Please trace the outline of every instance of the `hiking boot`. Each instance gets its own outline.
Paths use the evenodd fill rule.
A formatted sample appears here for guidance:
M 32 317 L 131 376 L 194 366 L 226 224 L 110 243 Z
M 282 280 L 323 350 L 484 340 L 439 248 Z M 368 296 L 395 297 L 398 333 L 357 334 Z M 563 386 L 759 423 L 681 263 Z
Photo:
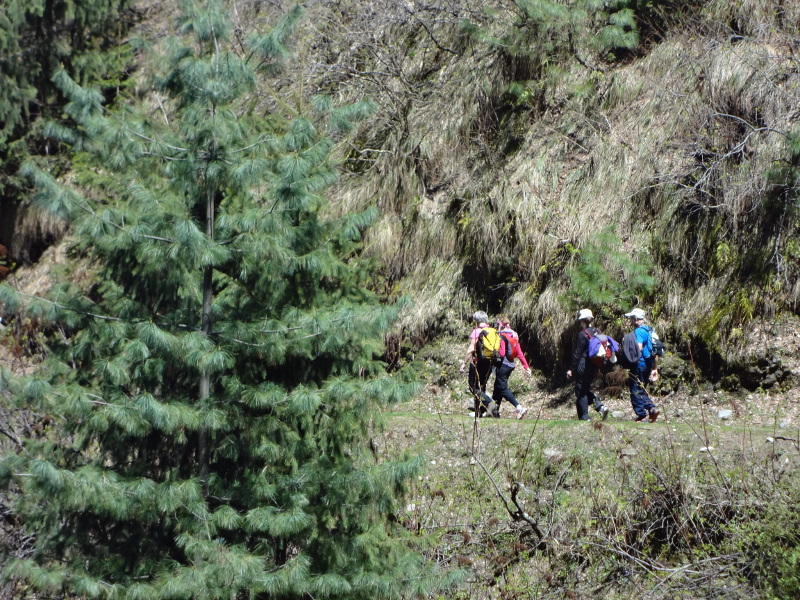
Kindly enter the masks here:
M 649 411 L 649 422 L 652 422 L 651 423 L 656 421 L 660 413 L 661 412 L 654 408 Z
M 521 405 L 516 408 L 516 418 L 519 419 L 523 419 L 526 414 L 529 410 Z
M 647 420 L 648 416 L 646 415 L 644 416 L 637 416 L 634 420 L 634 422 L 641 423 L 639 422 L 644 422 Z
M 610 412 L 609 408 L 607 406 L 603 405 L 599 411 L 601 418 L 603 421 L 607 420 L 608 416 L 609 416 Z

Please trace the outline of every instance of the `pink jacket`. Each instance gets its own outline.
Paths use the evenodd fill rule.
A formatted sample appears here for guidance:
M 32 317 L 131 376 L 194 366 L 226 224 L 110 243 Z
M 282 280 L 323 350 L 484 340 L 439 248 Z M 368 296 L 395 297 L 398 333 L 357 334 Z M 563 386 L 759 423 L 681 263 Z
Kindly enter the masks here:
M 526 359 L 522 350 L 521 345 L 517 345 L 517 357 L 522 365 L 524 369 L 530 369 L 529 365 Z M 506 327 L 499 330 L 499 333 L 505 334 L 518 340 L 519 340 L 517 333 L 511 329 Z M 512 364 L 504 359 L 504 363 L 510 366 L 516 366 Z

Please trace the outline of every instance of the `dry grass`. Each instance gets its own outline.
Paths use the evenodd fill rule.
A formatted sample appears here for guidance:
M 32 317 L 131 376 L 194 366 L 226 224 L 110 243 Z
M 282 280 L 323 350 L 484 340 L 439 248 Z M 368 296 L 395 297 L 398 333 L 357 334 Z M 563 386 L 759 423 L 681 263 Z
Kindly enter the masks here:
M 67 225 L 64 221 L 41 209 L 30 205 L 24 205 L 16 212 L 17 221 L 13 229 L 14 233 L 11 243 L 11 251 L 14 256 L 21 260 L 26 262 L 30 260 L 30 255 L 34 252 L 34 248 L 57 242 L 67 231 Z
M 64 239 L 46 250 L 35 266 L 18 269 L 6 282 L 18 291 L 30 296 L 44 296 L 49 289 L 56 281 L 57 273 L 64 270 L 71 264 L 67 256 L 67 250 L 70 240 Z M 76 281 L 86 278 L 89 271 L 84 265 L 73 265 L 76 270 Z
M 767 38 L 778 35 L 782 31 L 791 34 L 796 34 L 800 29 L 800 6 L 793 2 L 776 2 L 769 0 L 743 0 L 739 2 L 731 2 L 727 0 L 712 0 L 707 7 L 707 19 L 709 23 L 717 25 L 721 31 L 731 33 L 729 27 L 732 22 L 739 28 L 739 33 L 744 36 Z

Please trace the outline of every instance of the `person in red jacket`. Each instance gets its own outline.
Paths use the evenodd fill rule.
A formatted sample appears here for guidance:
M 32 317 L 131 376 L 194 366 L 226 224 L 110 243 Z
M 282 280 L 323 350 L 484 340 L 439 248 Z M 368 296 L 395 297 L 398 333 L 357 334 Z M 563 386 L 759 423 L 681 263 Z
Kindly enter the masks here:
M 508 359 L 504 357 L 501 364 L 497 365 L 495 369 L 495 378 L 492 398 L 498 407 L 504 398 L 515 407 L 515 416 L 519 419 L 523 418 L 528 411 L 524 406 L 520 405 L 515 396 L 508 387 L 508 380 L 516 366 L 514 358 Z M 497 330 L 503 336 L 516 348 L 516 356 L 519 360 L 527 376 L 531 377 L 531 370 L 520 345 L 518 335 L 511 327 L 510 319 L 505 316 L 500 316 L 497 322 Z

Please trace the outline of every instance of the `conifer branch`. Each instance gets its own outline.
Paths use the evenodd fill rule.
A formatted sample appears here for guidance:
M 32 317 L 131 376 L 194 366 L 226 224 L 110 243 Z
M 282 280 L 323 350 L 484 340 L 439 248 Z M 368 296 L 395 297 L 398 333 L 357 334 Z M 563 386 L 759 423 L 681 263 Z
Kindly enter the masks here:
M 112 321 L 133 323 L 137 323 L 142 321 L 126 320 L 116 317 L 89 312 L 66 306 L 54 301 L 33 294 L 17 291 L 17 294 L 35 301 L 39 301 L 53 306 L 59 309 L 106 321 Z
M 35 301 L 40 301 L 62 310 L 105 321 L 111 321 L 124 323 L 132 325 L 136 325 L 150 321 L 150 318 L 134 319 L 125 319 L 108 315 L 104 315 L 67 306 L 55 301 L 32 294 L 16 291 L 17 294 Z M 267 343 L 255 343 L 224 335 L 218 332 L 212 331 L 208 336 L 250 347 L 255 348 L 264 347 Z M 310 328 L 311 324 L 277 329 L 258 329 L 257 334 L 286 334 L 293 331 L 298 331 Z M 203 330 L 197 327 L 191 327 L 185 324 L 177 324 L 160 321 L 154 323 L 160 328 L 173 328 L 196 332 Z M 295 339 L 309 339 L 325 334 L 322 329 Z M 329 321 L 330 326 L 347 321 L 348 317 L 339 317 Z
M 94 398 L 98 398 L 100 400 L 94 400 L 88 401 L 89 403 L 98 405 L 109 406 L 113 406 L 113 404 L 106 401 L 100 396 L 95 394 L 89 393 L 86 395 Z
M 176 146 L 155 139 L 133 129 L 127 125 L 105 106 L 101 106 L 103 112 L 110 118 L 120 124 L 125 131 L 145 141 L 180 152 L 189 153 L 189 149 Z M 167 160 L 182 160 L 161 155 L 157 155 L 143 152 L 142 155 L 147 155 L 158 156 Z
M 124 226 L 109 220 L 98 215 L 91 205 L 76 198 L 80 198 L 77 193 L 71 192 L 63 194 L 64 199 L 84 213 L 120 231 L 126 232 L 128 231 Z M 36 167 L 26 166 L 23 171 L 26 174 L 31 175 L 37 184 L 43 187 L 48 188 L 55 185 L 48 176 L 46 184 L 37 178 L 41 177 L 45 177 L 44 173 Z M 174 243 L 174 240 L 146 234 L 140 234 L 142 238 L 169 243 Z
M 156 93 L 152 94 L 155 98 L 159 108 L 164 118 L 165 125 L 169 126 L 170 124 L 169 118 L 162 101 L 160 95 Z
M 258 147 L 262 145 L 267 142 L 271 138 L 268 136 L 264 136 L 257 141 L 247 146 L 241 148 L 235 149 L 230 151 L 231 154 L 236 154 L 248 151 Z

